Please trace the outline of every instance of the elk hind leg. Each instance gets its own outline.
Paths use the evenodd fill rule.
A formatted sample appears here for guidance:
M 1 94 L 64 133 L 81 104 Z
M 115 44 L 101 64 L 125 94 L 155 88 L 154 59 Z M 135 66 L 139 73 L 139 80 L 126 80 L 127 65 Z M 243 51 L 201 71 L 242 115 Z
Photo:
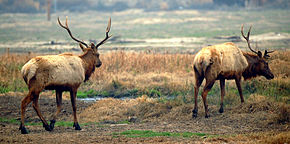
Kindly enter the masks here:
M 79 126 L 76 114 L 76 109 L 77 111 L 76 104 L 76 96 L 77 90 L 74 90 L 74 89 L 70 91 L 70 94 L 72 106 L 73 111 L 74 121 L 73 128 L 74 126 L 75 130 L 81 130 L 80 126 Z
M 199 90 L 200 85 L 201 85 L 204 78 L 204 76 L 199 74 L 196 68 L 194 69 L 195 71 L 195 79 L 194 94 L 194 101 L 195 99 L 194 104 L 195 102 L 194 108 L 192 112 L 192 114 L 193 112 L 192 117 L 195 118 L 197 117 L 198 109 L 197 98 Z
M 25 127 L 24 123 L 25 115 L 25 111 L 27 106 L 32 100 L 32 98 L 31 91 L 29 91 L 28 95 L 22 100 L 21 105 L 21 121 L 20 125 L 19 130 L 21 130 L 21 133 L 24 134 L 28 134 L 28 132 L 26 128 Z
M 215 80 L 208 80 L 207 79 L 206 84 L 203 90 L 202 95 L 201 95 L 203 100 L 205 112 L 205 118 L 207 118 L 211 115 L 208 114 L 208 108 L 207 97 L 208 93 L 211 89 L 215 82 Z
M 43 124 L 43 127 L 46 128 L 44 129 L 48 131 L 52 131 L 52 130 L 48 124 L 47 122 L 42 115 L 40 111 L 38 101 L 39 97 L 39 93 L 41 92 L 36 92 L 34 93 L 33 94 L 33 104 L 32 104 L 34 109 L 36 112 L 38 116 L 41 120 Z
M 58 90 L 56 90 L 56 97 L 57 109 L 56 113 L 52 116 L 52 120 L 50 122 L 50 127 L 52 131 L 54 128 L 54 124 L 55 126 L 56 119 L 58 115 L 61 111 L 62 107 L 62 91 Z

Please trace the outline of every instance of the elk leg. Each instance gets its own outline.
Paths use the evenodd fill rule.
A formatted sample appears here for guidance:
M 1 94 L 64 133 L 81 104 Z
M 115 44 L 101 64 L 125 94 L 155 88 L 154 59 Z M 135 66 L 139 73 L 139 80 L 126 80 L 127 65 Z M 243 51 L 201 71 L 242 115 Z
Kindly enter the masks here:
M 24 134 L 28 134 L 28 132 L 25 127 L 24 123 L 25 115 L 25 111 L 27 106 L 32 100 L 31 96 L 31 92 L 29 91 L 28 95 L 22 100 L 21 105 L 21 121 L 19 129 L 20 131 L 21 129 L 21 133 Z
M 219 112 L 222 113 L 223 113 L 224 109 L 223 111 L 223 101 L 225 93 L 225 79 L 220 79 L 220 83 L 221 95 L 221 100 Z
M 206 97 L 207 97 L 208 93 L 211 89 L 214 84 L 215 80 L 210 80 L 212 81 L 207 81 L 205 87 L 203 91 L 202 96 L 203 101 L 205 110 L 205 118 L 208 118 L 209 117 L 208 110 L 208 105 Z
M 58 115 L 61 111 L 62 107 L 62 91 L 56 90 L 56 96 L 57 110 L 56 112 L 53 116 L 53 118 L 50 122 L 50 127 L 53 131 L 54 128 L 54 125 L 56 121 L 56 119 Z
M 236 78 L 235 80 L 237 88 L 238 88 L 239 93 L 241 101 L 241 103 L 244 103 L 244 99 L 241 86 L 241 78 Z
M 74 126 L 75 130 L 81 130 L 81 129 L 78 123 L 76 113 L 77 108 L 76 107 L 76 96 L 77 90 L 71 90 L 70 92 L 72 107 L 73 111 L 74 121 L 73 128 Z
M 199 88 L 204 78 L 203 75 L 201 78 L 198 74 L 197 72 L 196 74 L 196 78 L 195 76 L 196 82 L 196 83 L 194 87 L 194 101 L 195 99 L 194 104 L 195 102 L 194 108 L 192 112 L 193 112 L 192 117 L 195 118 L 197 117 L 198 109 L 197 98 L 199 90 Z
M 40 111 L 38 102 L 39 96 L 39 92 L 34 94 L 33 95 L 33 103 L 32 105 L 38 116 L 41 120 L 43 124 L 43 127 L 46 128 L 44 129 L 48 131 L 52 131 L 52 130 L 48 124 L 47 122 L 42 115 Z

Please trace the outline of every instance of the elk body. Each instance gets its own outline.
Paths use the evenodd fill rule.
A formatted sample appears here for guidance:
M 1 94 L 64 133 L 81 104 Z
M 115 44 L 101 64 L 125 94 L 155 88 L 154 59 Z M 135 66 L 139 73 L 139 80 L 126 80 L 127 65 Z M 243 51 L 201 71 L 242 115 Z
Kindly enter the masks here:
M 67 30 L 72 39 L 78 42 L 83 52 L 83 55 L 64 54 L 56 55 L 40 56 L 33 58 L 24 65 L 21 70 L 22 75 L 29 89 L 28 95 L 22 100 L 21 105 L 21 120 L 20 129 L 22 134 L 27 134 L 28 132 L 24 126 L 25 112 L 26 107 L 31 101 L 34 109 L 41 120 L 46 131 L 52 131 L 58 114 L 60 113 L 62 104 L 62 91 L 69 91 L 73 110 L 74 122 L 73 127 L 77 130 L 81 130 L 80 126 L 79 126 L 76 114 L 76 94 L 79 87 L 81 83 L 89 79 L 89 78 L 94 71 L 96 67 L 100 67 L 102 63 L 99 58 L 98 47 L 103 44 L 106 40 L 110 38 L 108 35 L 111 25 L 111 19 L 109 19 L 108 25 L 106 31 L 106 38 L 96 45 L 92 43 L 90 46 L 83 42 L 73 37 L 67 23 L 67 17 L 66 20 L 66 26 L 62 25 L 58 17 L 58 21 L 61 27 Z M 56 95 L 57 111 L 53 116 L 51 121 L 49 125 L 42 115 L 39 108 L 38 101 L 40 92 L 45 89 L 56 91 Z
M 256 52 L 251 48 L 249 38 L 251 28 L 249 29 L 247 37 L 243 34 L 243 25 L 241 29 L 242 36 L 246 39 L 249 49 L 254 53 L 245 52 L 241 51 L 234 43 L 226 43 L 218 45 L 210 46 L 203 48 L 196 55 L 194 59 L 193 68 L 194 66 L 195 79 L 194 94 L 195 104 L 192 117 L 197 117 L 198 109 L 197 103 L 197 99 L 199 88 L 205 78 L 206 82 L 203 90 L 201 95 L 203 100 L 205 111 L 205 118 L 209 117 L 208 110 L 208 105 L 206 97 L 209 91 L 210 91 L 216 80 L 220 81 L 221 96 L 221 100 L 219 112 L 223 114 L 223 101 L 225 93 L 225 79 L 229 80 L 234 79 L 240 95 L 241 103 L 245 102 L 244 101 L 241 85 L 241 78 L 243 77 L 245 80 L 259 76 L 263 76 L 269 79 L 273 79 L 274 76 L 268 66 L 266 60 L 269 56 L 268 53 L 272 53 L 265 50 L 264 57 L 260 51 Z

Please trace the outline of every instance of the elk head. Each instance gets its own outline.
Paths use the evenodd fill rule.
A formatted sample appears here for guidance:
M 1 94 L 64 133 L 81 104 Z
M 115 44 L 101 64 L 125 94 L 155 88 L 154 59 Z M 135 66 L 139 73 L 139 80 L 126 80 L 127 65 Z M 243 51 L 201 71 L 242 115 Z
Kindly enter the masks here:
M 96 63 L 95 64 L 96 67 L 100 67 L 102 64 L 101 60 L 99 58 L 98 47 L 106 42 L 106 40 L 108 40 L 112 35 L 109 36 L 108 34 L 110 30 L 111 24 L 111 18 L 109 19 L 108 24 L 106 30 L 106 37 L 100 42 L 96 45 L 93 43 L 89 44 L 91 45 L 89 46 L 84 42 L 79 40 L 74 37 L 73 36 L 68 26 L 67 18 L 66 16 L 66 20 L 65 27 L 60 21 L 58 16 L 58 22 L 61 27 L 67 30 L 68 33 L 72 39 L 79 43 L 80 47 L 85 54 L 86 52 L 91 50 L 93 53 L 94 54 Z
M 250 45 L 250 41 L 249 38 L 252 26 L 250 27 L 246 37 L 244 34 L 243 29 L 243 24 L 241 27 L 241 32 L 242 36 L 246 39 L 248 46 L 251 51 L 257 55 L 257 61 L 255 63 L 255 67 L 254 65 L 255 73 L 256 71 L 258 75 L 261 75 L 268 79 L 269 79 L 269 80 L 274 78 L 274 76 L 269 67 L 267 62 L 266 61 L 270 56 L 268 54 L 273 52 L 275 51 L 269 51 L 265 50 L 264 55 L 263 55 L 261 51 L 258 51 L 258 52 L 252 49 Z

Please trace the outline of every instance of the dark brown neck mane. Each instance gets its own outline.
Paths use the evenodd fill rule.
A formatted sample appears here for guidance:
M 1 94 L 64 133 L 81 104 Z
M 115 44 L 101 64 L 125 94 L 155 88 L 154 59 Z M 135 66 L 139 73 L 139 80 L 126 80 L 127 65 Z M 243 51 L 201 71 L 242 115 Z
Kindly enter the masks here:
M 244 78 L 246 80 L 257 77 L 258 76 L 259 76 L 258 72 L 256 72 L 255 68 L 255 64 L 259 62 L 258 61 L 259 57 L 255 54 L 254 54 L 247 52 L 243 52 L 243 54 L 246 58 L 248 63 L 248 67 L 246 68 L 242 74 L 242 75 Z
M 84 54 L 79 56 L 83 61 L 84 62 L 85 76 L 85 80 L 83 81 L 87 81 L 90 77 L 91 75 L 95 70 L 95 56 L 92 49 L 88 49 Z

